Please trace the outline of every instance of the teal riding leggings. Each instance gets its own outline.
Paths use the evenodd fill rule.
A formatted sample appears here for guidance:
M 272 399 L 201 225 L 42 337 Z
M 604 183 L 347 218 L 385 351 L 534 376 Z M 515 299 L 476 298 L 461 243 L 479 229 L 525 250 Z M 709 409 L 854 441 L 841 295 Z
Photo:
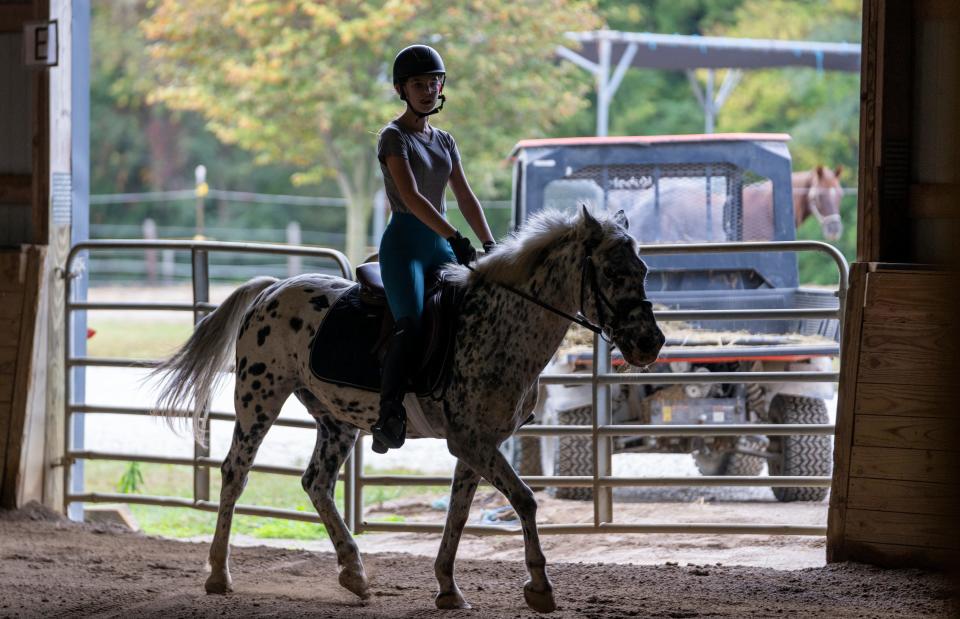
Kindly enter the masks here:
M 423 309 L 425 274 L 435 270 L 444 264 L 457 261 L 449 244 L 414 215 L 405 213 L 394 213 L 382 237 L 379 253 L 381 273 L 389 306 L 395 319 L 412 318 L 419 324 Z

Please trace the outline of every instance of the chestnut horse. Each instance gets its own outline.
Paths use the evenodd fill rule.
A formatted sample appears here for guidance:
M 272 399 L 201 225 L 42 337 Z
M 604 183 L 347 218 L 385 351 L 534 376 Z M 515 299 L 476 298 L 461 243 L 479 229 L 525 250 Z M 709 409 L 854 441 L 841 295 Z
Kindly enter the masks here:
M 717 191 L 709 195 L 709 204 L 705 206 L 701 187 L 694 189 L 690 179 L 679 177 L 661 180 L 659 195 L 659 212 L 654 208 L 654 191 L 611 191 L 610 201 L 611 209 L 623 208 L 639 230 L 638 235 L 642 243 L 682 243 L 715 242 L 735 239 L 725 219 L 725 204 L 727 197 L 724 191 Z M 838 179 L 843 169 L 839 165 L 834 171 L 820 165 L 811 170 L 791 174 L 794 224 L 798 227 L 809 217 L 814 217 L 819 222 L 823 236 L 828 240 L 837 240 L 842 233 L 840 206 L 843 191 Z M 768 180 L 744 186 L 742 190 L 742 241 L 774 241 L 773 183 Z
M 820 225 L 823 236 L 828 240 L 836 240 L 841 236 L 843 228 L 840 213 L 840 205 L 843 193 L 839 180 L 843 166 L 838 166 L 833 170 L 819 165 L 810 171 L 792 173 L 792 187 L 794 222 L 798 228 L 809 217 L 815 217 Z M 768 181 L 746 186 L 743 191 L 743 241 L 758 241 L 771 240 L 773 236 L 773 205 L 772 183 Z

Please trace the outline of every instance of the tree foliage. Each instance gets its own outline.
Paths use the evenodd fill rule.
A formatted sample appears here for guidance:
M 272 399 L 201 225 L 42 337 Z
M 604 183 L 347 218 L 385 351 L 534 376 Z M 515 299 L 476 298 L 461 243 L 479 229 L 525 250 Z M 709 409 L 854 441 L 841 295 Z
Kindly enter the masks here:
M 553 50 L 567 31 L 598 26 L 590 0 L 482 0 L 453 4 L 430 0 L 380 1 L 342 0 L 320 3 L 296 0 L 282 2 L 213 0 L 199 4 L 159 0 L 142 26 L 148 41 L 158 83 L 150 99 L 174 109 L 200 112 L 220 140 L 255 152 L 259 163 L 285 163 L 297 167 L 296 182 L 305 183 L 332 176 L 349 204 L 348 253 L 355 261 L 361 253 L 374 192 L 381 184 L 375 153 L 376 131 L 403 110 L 389 82 L 392 58 L 401 47 L 427 41 L 440 49 L 447 66 L 447 105 L 435 123 L 454 132 L 473 184 L 487 186 L 518 135 L 540 135 L 584 105 L 583 93 L 589 82 L 573 66 L 553 61 Z
M 93 4 L 91 18 L 91 194 L 144 192 L 190 188 L 193 182 L 195 165 L 204 164 L 208 170 L 208 181 L 213 187 L 269 193 L 294 193 L 289 177 L 296 171 L 293 167 L 280 165 L 257 165 L 250 153 L 236 146 L 224 144 L 206 129 L 204 119 L 195 112 L 175 110 L 146 101 L 149 93 L 156 86 L 139 23 L 148 14 L 147 0 L 112 0 Z M 162 226 L 193 226 L 194 203 L 192 199 L 182 203 L 158 202 L 99 206 L 91 212 L 92 224 L 129 224 L 139 226 L 147 216 Z M 222 204 L 211 204 L 217 211 L 212 223 L 229 216 L 232 226 L 261 226 L 284 227 L 290 215 L 281 209 L 228 208 Z M 343 214 L 326 212 L 310 221 L 300 218 L 304 224 L 343 226 Z M 324 195 L 336 194 L 336 187 L 322 187 Z
M 627 72 L 610 106 L 609 131 L 610 135 L 654 135 L 699 133 L 703 131 L 703 115 L 691 91 L 684 72 L 633 68 Z M 640 2 L 625 2 L 621 0 L 600 0 L 599 9 L 608 29 L 626 32 L 652 32 L 669 34 L 704 35 L 722 26 L 735 23 L 735 10 L 744 0 L 647 0 Z M 579 114 L 563 125 L 558 135 L 593 135 L 596 127 L 595 96 L 591 93 L 591 109 Z
M 841 185 L 856 188 L 859 150 L 859 73 L 820 71 L 810 68 L 747 71 L 721 113 L 718 125 L 719 131 L 781 131 L 791 134 L 790 148 L 794 170 L 806 170 L 821 164 L 832 167 L 843 165 Z M 861 3 L 857 0 L 819 0 L 815 2 L 792 2 L 785 0 L 745 0 L 735 11 L 735 24 L 717 29 L 717 33 L 730 36 L 840 42 L 859 42 L 861 34 Z M 835 244 L 851 260 L 855 255 L 856 231 L 856 195 L 844 197 L 841 210 L 845 233 Z M 801 259 L 801 280 L 816 283 L 836 283 L 837 277 L 831 261 L 804 255 Z M 798 232 L 798 237 L 822 240 L 817 224 L 811 217 Z

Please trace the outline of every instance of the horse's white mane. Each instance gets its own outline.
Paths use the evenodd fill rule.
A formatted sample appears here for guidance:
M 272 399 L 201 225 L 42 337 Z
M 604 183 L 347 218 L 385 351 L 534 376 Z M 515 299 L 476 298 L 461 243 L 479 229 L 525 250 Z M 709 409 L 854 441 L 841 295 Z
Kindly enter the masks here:
M 449 267 L 448 272 L 452 283 L 459 285 L 468 285 L 477 278 L 486 279 L 511 285 L 520 285 L 526 281 L 534 265 L 539 261 L 544 250 L 563 236 L 583 226 L 585 220 L 579 209 L 574 213 L 552 209 L 546 209 L 533 216 L 516 231 L 499 243 L 491 254 L 480 258 L 471 271 L 461 266 Z M 598 218 L 598 222 L 605 228 L 616 225 L 603 218 Z

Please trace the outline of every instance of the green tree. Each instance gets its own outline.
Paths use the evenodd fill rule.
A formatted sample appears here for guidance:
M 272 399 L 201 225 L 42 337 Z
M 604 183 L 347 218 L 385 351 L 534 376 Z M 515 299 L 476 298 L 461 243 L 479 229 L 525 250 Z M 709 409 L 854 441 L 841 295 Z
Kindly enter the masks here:
M 208 168 L 208 183 L 214 188 L 267 193 L 304 193 L 305 189 L 292 186 L 290 177 L 297 170 L 285 164 L 257 164 L 255 155 L 236 146 L 224 144 L 206 128 L 203 116 L 193 111 L 173 110 L 164 105 L 148 103 L 147 96 L 156 84 L 151 71 L 147 43 L 139 24 L 149 13 L 147 0 L 112 0 L 93 4 L 91 18 L 91 190 L 93 194 L 184 189 L 193 187 L 195 166 L 202 163 Z M 217 203 L 211 201 L 208 207 L 217 211 L 207 222 L 229 221 L 232 227 L 260 227 L 283 228 L 293 216 L 309 230 L 343 228 L 344 216 L 340 209 L 297 209 Z M 92 208 L 91 219 L 94 224 L 139 224 L 149 216 L 163 226 L 192 226 L 194 222 L 194 199 L 181 201 L 103 205 Z M 333 183 L 308 187 L 312 194 L 337 195 L 337 189 Z
M 703 131 L 703 115 L 691 90 L 685 72 L 633 68 L 627 72 L 610 106 L 610 121 L 609 134 L 614 135 L 655 135 L 699 133 Z M 745 0 L 646 0 L 631 2 L 620 0 L 599 0 L 598 9 L 606 28 L 626 32 L 647 32 L 689 34 L 707 34 L 716 29 L 736 22 L 735 9 Z M 555 135 L 594 135 L 596 128 L 595 96 L 591 90 L 590 108 L 576 115 L 564 124 Z
M 718 124 L 718 131 L 764 131 L 785 132 L 791 135 L 790 149 L 795 170 L 806 170 L 818 165 L 843 166 L 842 186 L 856 188 L 859 150 L 859 73 L 819 71 L 810 67 L 747 71 L 721 113 Z M 861 34 L 861 3 L 857 0 L 819 0 L 815 2 L 800 2 L 784 0 L 746 0 L 736 11 L 735 24 L 716 28 L 715 34 L 746 37 L 843 42 L 859 42 Z M 851 261 L 855 254 L 856 230 L 856 197 L 848 194 L 842 202 L 841 214 L 844 224 L 844 235 L 834 243 Z M 801 281 L 814 283 L 835 283 L 837 277 L 831 261 L 805 254 L 801 258 Z M 798 238 L 822 239 L 815 221 L 810 219 L 798 231 Z
M 457 138 L 471 180 L 481 190 L 491 185 L 494 173 L 505 168 L 504 157 L 518 136 L 543 135 L 552 125 L 582 108 L 588 81 L 574 66 L 553 61 L 553 48 L 564 41 L 563 32 L 598 26 L 591 0 L 481 0 L 455 5 L 432 0 L 371 2 L 345 0 L 317 3 L 304 0 L 188 3 L 160 0 L 141 27 L 150 41 L 158 84 L 151 98 L 173 109 L 199 111 L 220 140 L 255 152 L 259 163 L 287 163 L 299 169 L 293 181 L 304 184 L 332 176 L 348 204 L 347 252 L 353 261 L 361 258 L 374 194 L 381 184 L 375 153 L 376 131 L 402 109 L 390 82 L 391 62 L 396 51 L 414 42 L 430 42 L 440 49 L 448 68 L 447 106 L 435 123 L 451 130 Z

